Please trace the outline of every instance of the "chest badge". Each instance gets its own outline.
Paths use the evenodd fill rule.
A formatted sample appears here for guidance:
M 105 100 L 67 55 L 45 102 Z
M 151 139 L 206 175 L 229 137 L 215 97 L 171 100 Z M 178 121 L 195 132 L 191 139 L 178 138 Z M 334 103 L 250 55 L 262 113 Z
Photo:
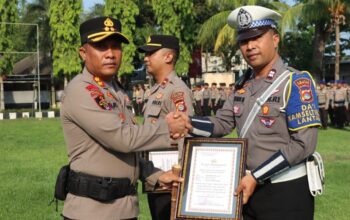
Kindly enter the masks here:
M 265 127 L 270 128 L 273 126 L 276 120 L 271 118 L 267 118 L 263 117 L 265 118 L 260 118 L 260 121 Z
M 161 99 L 163 97 L 163 93 L 158 93 L 156 97 L 156 99 Z
M 262 106 L 262 114 L 264 115 L 268 115 L 269 113 L 269 106 L 265 104 L 265 105 Z
M 241 89 L 237 91 L 239 95 L 240 94 L 244 94 L 246 92 L 245 89 L 241 88 L 243 89 Z
M 124 114 L 123 113 L 119 113 L 119 117 L 120 117 L 122 123 L 125 122 L 125 118 L 126 119 Z

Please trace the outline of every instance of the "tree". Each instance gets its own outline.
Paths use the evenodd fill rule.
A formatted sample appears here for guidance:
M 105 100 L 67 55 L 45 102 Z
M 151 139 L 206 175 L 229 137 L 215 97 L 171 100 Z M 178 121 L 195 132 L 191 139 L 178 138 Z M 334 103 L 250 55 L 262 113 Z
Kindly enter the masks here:
M 0 51 L 6 51 L 10 52 L 13 48 L 13 42 L 11 36 L 13 33 L 13 26 L 2 22 L 16 22 L 18 14 L 17 4 L 16 0 L 11 1 L 5 0 L 0 0 Z M 11 74 L 13 66 L 13 61 L 11 55 L 7 53 L 0 53 L 0 106 L 0 110 L 4 110 L 5 106 L 4 105 L 4 99 L 3 78 L 6 75 Z
M 51 31 L 50 34 L 53 44 L 53 72 L 56 76 L 60 75 L 64 75 L 65 81 L 65 86 L 66 86 L 68 78 L 71 78 L 72 75 L 77 74 L 81 71 L 81 66 L 80 59 L 78 55 L 78 49 L 80 45 L 79 24 L 79 16 L 82 10 L 82 0 L 58 0 L 56 1 L 51 1 L 49 10 L 50 22 Z
M 119 75 L 128 74 L 132 73 L 134 69 L 133 60 L 135 54 L 136 48 L 133 37 L 136 27 L 135 22 L 136 24 L 135 18 L 139 13 L 139 9 L 136 4 L 134 0 L 106 0 L 105 13 L 106 16 L 112 16 L 120 19 L 122 26 L 122 33 L 126 35 L 130 42 L 129 44 L 124 46 L 123 51 L 123 61 L 120 69 L 119 70 Z
M 340 25 L 345 25 L 345 13 L 346 9 L 344 3 L 340 2 L 340 0 L 335 0 L 337 1 L 332 2 L 331 7 L 328 8 L 331 14 L 331 23 L 333 26 L 335 30 L 335 39 L 336 37 L 335 44 L 336 44 L 335 49 L 335 80 L 339 80 L 339 73 L 340 53 Z
M 191 53 L 195 37 L 194 33 L 194 20 L 192 12 L 193 10 L 193 2 L 190 0 L 179 0 L 175 1 L 171 0 L 152 0 L 152 5 L 158 25 L 161 33 L 165 34 L 174 35 L 180 39 L 180 55 L 176 65 L 176 70 L 180 75 L 184 75 L 188 73 L 189 64 L 192 62 Z

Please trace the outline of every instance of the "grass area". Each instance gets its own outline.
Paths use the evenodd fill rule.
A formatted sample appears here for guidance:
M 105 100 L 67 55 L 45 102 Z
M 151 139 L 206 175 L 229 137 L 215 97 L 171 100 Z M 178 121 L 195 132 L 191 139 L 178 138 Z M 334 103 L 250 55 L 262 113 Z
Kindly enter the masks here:
M 62 201 L 59 205 L 59 212 L 55 212 L 55 205 L 48 206 L 49 201 L 53 198 L 53 193 L 56 176 L 59 169 L 62 165 L 67 163 L 66 149 L 63 137 L 62 128 L 58 119 L 48 119 L 38 120 L 32 119 L 22 120 L 8 120 L 0 121 L 0 180 L 0 219 L 24 219 L 28 220 L 47 219 L 61 219 L 59 214 L 62 209 Z M 326 170 L 326 187 L 325 194 L 316 200 L 316 206 L 315 219 L 319 220 L 338 219 L 336 220 L 349 219 L 347 210 L 350 206 L 350 197 L 348 196 L 350 177 L 350 129 L 346 130 L 338 130 L 331 128 L 327 130 L 320 130 L 319 135 L 318 150 L 324 158 Z M 140 194 L 140 201 L 141 213 L 139 217 L 140 220 L 146 220 L 150 219 L 147 202 L 145 195 Z M 232 133 L 230 137 L 236 136 Z

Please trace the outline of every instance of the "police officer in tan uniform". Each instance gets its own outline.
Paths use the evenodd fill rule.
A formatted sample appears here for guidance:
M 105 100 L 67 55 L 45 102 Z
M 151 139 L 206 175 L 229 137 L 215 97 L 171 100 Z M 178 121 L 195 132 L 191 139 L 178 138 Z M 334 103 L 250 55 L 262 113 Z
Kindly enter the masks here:
M 202 92 L 202 103 L 201 101 L 203 115 L 205 116 L 209 116 L 211 115 L 210 106 L 211 92 L 209 88 L 209 84 L 208 83 L 204 83 L 204 88 Z
M 139 51 L 145 53 L 144 61 L 147 67 L 147 71 L 153 78 L 156 82 L 154 86 L 150 89 L 150 94 L 149 96 L 143 112 L 145 125 L 156 123 L 159 119 L 164 119 L 169 112 L 183 112 L 191 116 L 194 114 L 192 92 L 187 86 L 177 75 L 175 71 L 175 66 L 179 53 L 179 41 L 175 36 L 165 35 L 153 35 L 148 38 L 147 44 L 138 48 Z M 171 200 L 170 202 L 171 197 L 170 193 L 148 193 L 148 200 L 151 213 L 153 220 L 166 220 L 170 218 Z M 183 143 L 183 139 L 182 139 L 173 144 L 179 151 L 179 158 L 181 158 Z
M 200 84 L 197 84 L 195 87 L 195 89 L 193 93 L 195 109 L 195 114 L 198 116 L 203 116 L 202 107 L 201 102 L 202 104 L 202 100 L 203 92 L 202 93 L 201 88 Z
M 69 158 L 70 170 L 68 184 L 68 193 L 65 200 L 62 216 L 66 219 L 98 219 L 102 220 L 137 219 L 139 212 L 136 184 L 140 174 L 146 180 L 146 185 L 150 190 L 154 188 L 156 184 L 161 186 L 165 184 L 168 177 L 174 180 L 174 175 L 155 169 L 139 158 L 136 152 L 154 149 L 164 149 L 171 148 L 171 142 L 170 133 L 180 133 L 184 131 L 185 124 L 178 120 L 179 130 L 167 123 L 171 119 L 163 119 L 153 124 L 139 126 L 135 124 L 134 116 L 128 108 L 130 102 L 126 94 L 115 78 L 121 63 L 122 49 L 122 43 L 129 43 L 128 39 L 121 32 L 121 24 L 119 20 L 108 17 L 98 17 L 85 22 L 80 26 L 81 46 L 79 52 L 84 64 L 84 70 L 71 81 L 66 88 L 62 99 L 61 118 Z
M 319 83 L 320 88 L 317 91 L 317 96 L 319 105 L 320 119 L 321 117 L 322 127 L 325 129 L 327 129 L 328 123 L 328 111 L 329 101 L 328 92 L 325 85 L 325 81 L 321 80 Z
M 346 112 L 348 108 L 347 92 L 343 89 L 341 80 L 337 80 L 336 83 L 336 90 L 335 88 L 333 95 L 334 93 L 332 107 L 334 110 L 335 120 L 335 124 L 337 128 L 344 128 L 344 126 L 346 119 Z
M 216 114 L 217 108 L 218 110 L 219 95 L 219 91 L 217 87 L 217 83 L 212 83 L 211 86 L 211 108 L 214 114 Z
M 307 72 L 297 71 L 287 66 L 280 57 L 277 51 L 279 36 L 276 29 L 276 20 L 280 19 L 281 15 L 274 11 L 260 6 L 244 6 L 236 9 L 229 15 L 228 20 L 229 25 L 237 27 L 238 31 L 237 39 L 243 56 L 252 69 L 246 73 L 236 86 L 236 89 L 225 103 L 223 108 L 218 111 L 215 117 L 191 119 L 193 135 L 222 136 L 230 133 L 235 126 L 239 136 L 248 139 L 248 148 L 246 165 L 249 171 L 241 180 L 235 193 L 242 193 L 243 201 L 243 220 L 264 219 L 269 220 L 294 219 L 312 220 L 314 211 L 314 197 L 310 194 L 306 174 L 305 159 L 315 151 L 318 128 L 320 121 L 315 86 L 311 75 Z M 259 99 L 265 91 L 270 91 L 267 101 L 262 103 Z M 253 109 L 257 109 L 257 114 L 248 117 Z M 243 125 L 251 118 L 252 124 L 247 127 Z M 173 115 L 186 118 L 184 115 L 178 113 Z M 269 89 L 271 85 L 277 85 L 276 88 Z M 280 85 L 275 83 L 280 81 Z

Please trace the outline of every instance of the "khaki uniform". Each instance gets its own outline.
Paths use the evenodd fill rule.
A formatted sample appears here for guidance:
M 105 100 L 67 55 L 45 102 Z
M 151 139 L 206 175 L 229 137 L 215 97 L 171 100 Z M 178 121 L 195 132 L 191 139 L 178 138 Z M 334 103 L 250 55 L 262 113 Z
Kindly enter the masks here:
M 319 89 L 317 90 L 317 94 L 319 106 L 320 116 L 323 128 L 327 128 L 328 118 L 328 114 L 329 100 L 328 93 L 326 88 L 323 89 Z
M 65 140 L 67 145 L 68 155 L 71 169 L 75 171 L 101 177 L 128 178 L 134 186 L 139 178 L 139 158 L 136 152 L 163 148 L 170 148 L 171 141 L 167 123 L 163 120 L 158 120 L 157 123 L 140 126 L 135 126 L 134 116 L 128 108 L 129 99 L 121 87 L 115 82 L 105 83 L 100 81 L 85 69 L 83 73 L 77 76 L 70 82 L 66 88 L 62 98 L 61 117 Z M 104 203 L 85 197 L 78 196 L 68 193 L 67 197 L 64 204 L 63 215 L 68 218 L 75 219 L 105 219 L 112 220 L 133 218 L 138 216 L 139 212 L 137 195 L 129 195 L 109 203 Z M 150 187 L 154 186 L 161 172 L 155 172 L 146 179 Z
M 177 76 L 175 72 L 173 72 L 160 84 L 156 84 L 151 88 L 148 102 L 146 103 L 143 111 L 144 119 L 144 125 L 156 123 L 159 119 L 165 119 L 166 115 L 171 112 L 178 112 L 176 111 L 184 112 L 190 116 L 194 115 L 194 109 L 192 103 L 193 103 L 193 99 L 191 91 L 181 79 Z M 176 143 L 179 150 L 179 159 L 181 155 L 183 144 L 183 139 L 182 139 Z
M 203 92 L 201 90 L 195 89 L 193 93 L 193 96 L 195 104 L 195 114 L 198 116 L 202 116 L 203 112 L 202 114 L 202 108 L 201 104 L 203 95 Z
M 342 88 L 334 90 L 333 103 L 332 108 L 333 106 L 335 117 L 335 123 L 338 128 L 343 128 L 346 120 L 347 120 L 346 111 L 348 105 L 347 94 L 346 90 Z
M 226 93 L 226 89 L 225 88 L 221 88 L 223 89 L 219 90 L 219 106 L 217 107 L 222 108 L 224 104 L 227 99 L 227 97 L 228 97 Z
M 219 95 L 219 91 L 216 87 L 215 89 L 211 89 L 211 109 L 212 109 L 214 114 L 216 114 L 217 108 L 218 110 Z
M 331 88 L 327 88 L 327 95 L 329 98 L 329 105 L 328 112 L 331 123 L 331 125 L 334 125 L 335 123 L 335 117 L 333 104 L 334 100 L 334 89 L 332 86 Z
M 204 89 L 202 92 L 202 99 L 201 103 L 203 111 L 203 115 L 205 116 L 209 116 L 211 115 L 210 113 L 210 109 L 209 105 L 211 96 L 211 92 L 209 88 L 208 89 Z

